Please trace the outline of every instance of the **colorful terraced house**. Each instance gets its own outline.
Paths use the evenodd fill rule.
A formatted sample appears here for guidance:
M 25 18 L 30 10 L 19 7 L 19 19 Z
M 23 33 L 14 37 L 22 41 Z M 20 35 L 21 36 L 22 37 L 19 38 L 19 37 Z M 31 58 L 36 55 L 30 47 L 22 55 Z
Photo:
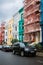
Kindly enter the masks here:
M 20 16 L 19 25 L 19 41 L 23 42 L 24 36 L 24 25 L 23 27 L 24 23 L 23 13 L 23 9 L 22 7 L 19 11 Z

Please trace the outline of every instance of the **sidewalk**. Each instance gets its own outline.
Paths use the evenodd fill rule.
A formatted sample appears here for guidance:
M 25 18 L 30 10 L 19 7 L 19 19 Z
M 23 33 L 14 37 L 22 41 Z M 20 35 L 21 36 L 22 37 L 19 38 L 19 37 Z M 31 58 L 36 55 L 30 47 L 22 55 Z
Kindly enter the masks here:
M 35 55 L 42 57 L 43 57 L 43 52 L 37 52 L 37 54 Z

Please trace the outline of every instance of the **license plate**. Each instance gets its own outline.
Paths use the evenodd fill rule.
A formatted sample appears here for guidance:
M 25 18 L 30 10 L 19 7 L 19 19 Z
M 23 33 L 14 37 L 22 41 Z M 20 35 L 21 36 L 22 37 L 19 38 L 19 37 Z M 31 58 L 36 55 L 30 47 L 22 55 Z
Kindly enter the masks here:
M 34 51 L 31 51 L 31 53 L 34 53 Z

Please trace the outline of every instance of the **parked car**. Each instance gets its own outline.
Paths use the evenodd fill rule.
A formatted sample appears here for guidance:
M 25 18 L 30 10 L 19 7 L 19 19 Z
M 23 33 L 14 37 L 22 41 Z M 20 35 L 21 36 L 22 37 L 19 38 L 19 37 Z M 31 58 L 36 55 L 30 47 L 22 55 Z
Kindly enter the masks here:
M 13 51 L 12 45 L 10 45 L 9 51 L 13 52 L 11 51 Z
M 13 54 L 18 53 L 20 54 L 18 55 L 24 56 L 25 55 L 29 55 L 36 56 L 36 48 L 32 46 L 28 46 L 30 45 L 28 43 L 16 42 L 18 43 L 14 43 L 13 46 Z
M 3 51 L 12 51 L 11 46 L 7 45 L 3 45 L 2 48 Z
M 0 45 L 0 50 L 2 50 L 2 45 Z

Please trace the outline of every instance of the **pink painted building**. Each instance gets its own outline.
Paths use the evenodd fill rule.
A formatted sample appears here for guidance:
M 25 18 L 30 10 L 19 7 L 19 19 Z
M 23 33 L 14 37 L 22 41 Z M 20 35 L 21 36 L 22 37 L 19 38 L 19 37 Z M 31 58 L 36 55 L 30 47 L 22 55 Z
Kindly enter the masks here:
M 41 28 L 40 27 L 40 22 L 39 24 L 40 20 L 40 0 L 24 0 L 24 41 L 27 42 L 39 42 L 40 40 L 40 32 Z
M 5 23 L 1 23 L 0 28 L 0 46 L 4 40 L 5 32 Z

